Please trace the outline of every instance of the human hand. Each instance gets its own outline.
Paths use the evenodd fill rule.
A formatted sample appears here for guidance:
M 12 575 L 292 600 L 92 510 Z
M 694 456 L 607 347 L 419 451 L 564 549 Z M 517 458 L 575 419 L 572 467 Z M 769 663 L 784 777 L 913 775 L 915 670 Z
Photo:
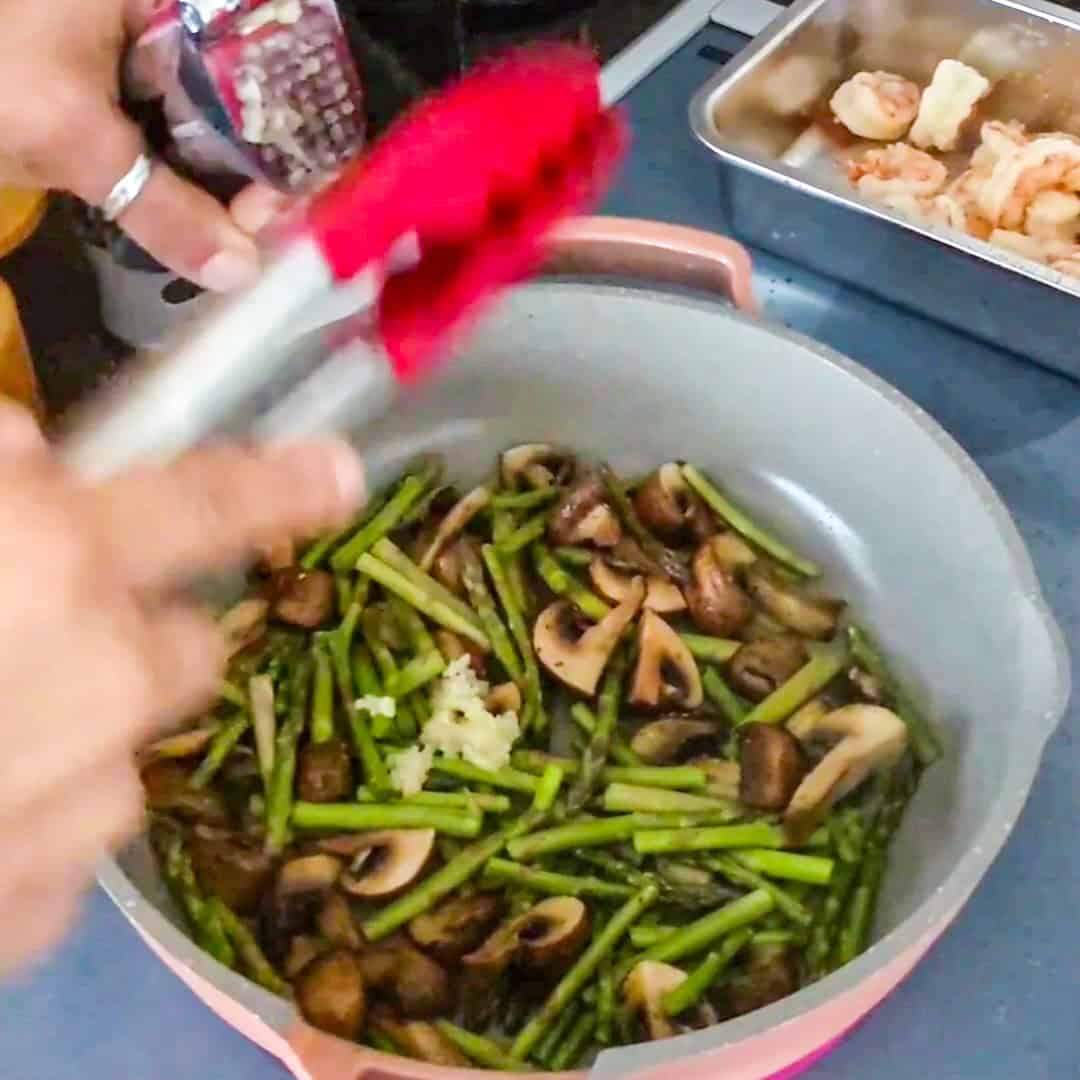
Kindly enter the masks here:
M 199 573 L 242 558 L 274 538 L 303 536 L 341 523 L 361 498 L 364 474 L 352 451 L 337 443 L 311 444 L 272 451 L 228 449 L 201 450 L 170 466 L 141 468 L 97 487 L 83 484 L 50 454 L 27 413 L 0 404 L 0 599 L 5 613 L 0 625 L 0 856 L 0 976 L 52 945 L 71 921 L 97 858 L 137 829 L 142 818 L 142 792 L 132 753 L 160 728 L 206 707 L 217 695 L 224 666 L 224 645 L 214 621 L 178 597 L 176 589 Z
M 0 0 L 4 29 L 0 42 L 0 184 L 68 190 L 92 205 L 101 206 L 144 149 L 142 133 L 120 110 L 118 81 L 122 55 L 165 0 Z M 283 208 L 283 197 L 262 185 L 253 185 L 239 195 L 229 209 L 158 161 L 144 190 L 116 222 L 140 245 L 167 267 L 210 290 L 227 292 L 250 283 L 259 271 L 258 251 L 253 236 Z

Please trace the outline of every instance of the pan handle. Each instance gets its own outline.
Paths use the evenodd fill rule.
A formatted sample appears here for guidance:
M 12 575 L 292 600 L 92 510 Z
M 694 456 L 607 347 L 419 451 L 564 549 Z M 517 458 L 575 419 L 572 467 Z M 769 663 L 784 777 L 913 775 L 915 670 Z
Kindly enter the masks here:
M 721 294 L 741 310 L 756 313 L 758 306 L 753 291 L 751 258 L 745 248 L 729 238 L 684 226 L 645 220 L 608 217 L 581 217 L 558 227 L 548 245 L 552 253 L 546 267 L 548 273 L 616 276 L 700 289 Z
M 437 1066 L 406 1058 L 386 1054 L 334 1037 L 299 1020 L 286 1034 L 293 1060 L 285 1062 L 299 1080 L 477 1080 L 477 1069 Z M 585 1080 L 582 1073 L 547 1074 L 546 1080 Z M 528 1080 L 529 1074 L 524 1070 L 520 1073 L 503 1073 L 504 1080 Z

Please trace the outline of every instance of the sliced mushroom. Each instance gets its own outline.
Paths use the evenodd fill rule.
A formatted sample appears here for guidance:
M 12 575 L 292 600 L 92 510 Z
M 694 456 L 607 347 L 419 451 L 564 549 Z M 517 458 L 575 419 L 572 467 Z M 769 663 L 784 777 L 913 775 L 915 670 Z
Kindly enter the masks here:
M 637 613 L 644 599 L 645 587 L 640 578 L 632 595 L 596 624 L 590 624 L 582 631 L 580 614 L 571 602 L 563 600 L 557 601 L 541 612 L 534 625 L 533 638 L 537 656 L 551 674 L 567 685 L 589 696 L 595 692 L 601 676 L 623 633 Z
M 382 1008 L 372 1013 L 370 1024 L 371 1029 L 384 1036 L 399 1050 L 410 1057 L 433 1065 L 457 1068 L 471 1067 L 472 1063 L 460 1053 L 455 1046 L 448 1041 L 434 1025 L 421 1021 L 401 1021 Z
M 809 654 L 803 641 L 789 633 L 778 637 L 765 638 L 742 645 L 729 663 L 728 671 L 731 683 L 743 696 L 754 702 L 762 701 L 804 666 L 809 659 Z
M 282 968 L 283 972 L 289 980 L 294 980 L 306 966 L 319 956 L 329 951 L 331 947 L 329 943 L 320 937 L 302 934 L 294 936 L 289 944 Z
M 777 812 L 785 809 L 808 770 L 808 762 L 799 740 L 782 727 L 755 723 L 744 727 L 740 747 L 740 772 L 739 801 L 748 806 L 765 811 Z
M 255 912 L 274 872 L 273 859 L 260 847 L 229 832 L 198 825 L 192 832 L 190 849 L 193 866 L 200 884 L 205 891 L 218 897 L 239 914 L 246 915 Z
M 500 974 L 512 964 L 521 964 L 524 968 L 541 970 L 560 969 L 573 961 L 584 947 L 589 935 L 590 921 L 588 909 L 580 899 L 565 896 L 547 898 L 501 926 L 477 949 L 463 957 L 463 963 L 467 969 L 493 976 Z
M 434 535 L 420 556 L 418 561 L 423 570 L 430 572 L 440 554 L 451 540 L 460 534 L 478 513 L 486 507 L 491 499 L 491 490 L 487 487 L 482 485 L 475 488 L 458 501 L 440 522 Z
M 333 889 L 326 893 L 317 917 L 316 925 L 322 937 L 332 945 L 352 949 L 359 949 L 362 944 L 362 939 L 356 925 L 348 902 L 339 890 Z
M 635 965 L 627 977 L 623 987 L 623 993 L 626 1005 L 642 1018 L 650 1040 L 658 1040 L 671 1037 L 677 1033 L 674 1024 L 668 1016 L 663 1004 L 664 997 L 687 979 L 686 972 L 667 964 L 654 961 L 641 961 Z
M 520 689 L 515 682 L 507 682 L 491 688 L 484 701 L 485 708 L 491 713 L 496 714 L 511 712 L 520 714 L 522 707 L 522 697 Z
M 217 733 L 216 726 L 205 725 L 169 735 L 155 741 L 141 748 L 137 754 L 137 761 L 141 768 L 156 761 L 181 759 L 201 755 Z
M 730 531 L 717 534 L 709 539 L 710 549 L 717 563 L 730 572 L 738 572 L 744 570 L 756 562 L 758 557 L 753 548 L 734 532 Z
M 884 704 L 886 699 L 886 690 L 881 680 L 860 668 L 853 666 L 847 673 L 848 680 L 861 698 L 873 704 Z
M 690 763 L 703 770 L 707 776 L 706 793 L 711 797 L 734 801 L 738 799 L 741 782 L 741 768 L 737 762 L 715 759 L 707 759 L 693 758 Z
M 567 452 L 545 442 L 517 446 L 504 452 L 501 459 L 501 475 L 504 485 L 511 488 L 517 487 L 520 481 L 525 481 L 530 487 L 543 488 L 567 482 L 572 478 L 575 467 L 574 458 Z
M 270 606 L 266 599 L 259 597 L 249 597 L 236 604 L 223 615 L 219 621 L 219 628 L 224 638 L 226 649 L 226 656 L 230 658 L 260 639 L 265 632 Z
M 652 531 L 667 539 L 681 539 L 688 536 L 701 541 L 717 529 L 713 518 L 707 507 L 686 481 L 679 464 L 669 463 L 662 466 L 645 481 L 635 494 L 634 503 L 638 516 Z
M 679 716 L 661 718 L 645 724 L 637 732 L 631 742 L 631 749 L 647 765 L 664 765 L 685 762 L 696 755 L 715 752 L 721 735 L 720 725 L 716 721 Z
M 703 700 L 702 684 L 696 661 L 677 633 L 662 619 L 653 612 L 646 612 L 640 621 L 638 639 L 638 658 L 631 686 L 630 701 L 638 706 L 680 708 L 690 710 L 700 707 Z
M 258 923 L 260 941 L 272 962 L 280 964 L 288 954 L 291 940 L 295 935 L 311 933 L 326 894 L 336 883 L 342 871 L 342 861 L 326 853 L 295 857 L 281 867 L 274 887 L 265 893 L 260 904 Z
M 846 706 L 828 713 L 799 728 L 799 738 L 805 738 L 823 735 L 840 736 L 840 740 L 802 781 L 791 799 L 785 814 L 785 829 L 795 844 L 804 841 L 833 804 L 860 785 L 872 772 L 892 767 L 902 757 L 907 745 L 907 731 L 903 721 L 892 711 L 879 706 L 859 704 Z
M 605 500 L 606 490 L 602 478 L 594 473 L 584 477 L 567 492 L 552 512 L 547 533 L 554 544 L 561 545 L 591 543 L 601 547 L 612 547 L 618 543 L 623 533 L 618 518 Z
M 193 767 L 175 760 L 158 760 L 143 768 L 140 775 L 149 809 L 157 812 L 173 814 L 186 820 L 222 827 L 227 826 L 230 821 L 227 809 L 220 793 L 211 788 L 196 789 L 191 786 Z
M 349 860 L 349 867 L 342 876 L 341 885 L 349 894 L 366 898 L 382 898 L 391 896 L 413 883 L 423 872 L 434 854 L 436 835 L 434 829 L 399 829 L 345 835 L 319 841 L 320 850 L 333 853 Z
M 305 570 L 293 566 L 271 576 L 272 615 L 283 622 L 308 629 L 314 629 L 323 625 L 334 613 L 336 601 L 334 579 L 330 572 L 319 570 Z
M 300 752 L 297 768 L 298 793 L 301 800 L 318 803 L 342 801 L 350 795 L 353 785 L 352 757 L 348 746 L 339 736 L 322 743 L 307 743 Z
M 349 950 L 338 949 L 318 957 L 305 966 L 295 981 L 296 1000 L 305 1018 L 314 1026 L 345 1039 L 355 1039 L 362 1029 L 366 1010 L 366 998 L 363 978 L 356 957 Z
M 790 948 L 776 946 L 757 946 L 751 948 L 748 964 L 744 972 L 732 980 L 727 989 L 727 995 L 732 1015 L 739 1016 L 774 1003 L 794 993 L 799 987 L 797 959 Z
M 750 597 L 737 581 L 734 571 L 719 558 L 712 539 L 700 545 L 694 556 L 691 568 L 691 583 L 686 593 L 690 616 L 697 627 L 705 633 L 726 637 L 734 636 L 746 625 L 753 615 L 754 608 Z
M 436 908 L 413 919 L 408 928 L 410 936 L 419 947 L 444 962 L 454 962 L 478 947 L 488 934 L 502 911 L 502 901 L 498 895 L 490 893 L 477 893 L 470 896 L 454 896 L 445 901 Z
M 622 571 L 609 560 L 598 556 L 590 563 L 589 572 L 593 585 L 600 594 L 611 602 L 620 603 L 632 594 L 635 575 Z M 678 586 L 663 576 L 654 575 L 647 578 L 644 608 L 662 614 L 674 614 L 685 610 L 687 606 L 686 600 Z
M 358 956 L 358 962 L 366 985 L 373 991 L 389 996 L 403 1016 L 413 1019 L 424 1019 L 445 1013 L 451 1004 L 451 987 L 446 971 L 435 961 L 421 952 L 402 936 L 362 950 Z
M 755 566 L 747 573 L 747 583 L 751 593 L 768 614 L 787 627 L 806 637 L 817 640 L 829 640 L 834 634 L 845 604 L 832 598 L 813 595 L 783 580 L 779 574 L 762 566 Z

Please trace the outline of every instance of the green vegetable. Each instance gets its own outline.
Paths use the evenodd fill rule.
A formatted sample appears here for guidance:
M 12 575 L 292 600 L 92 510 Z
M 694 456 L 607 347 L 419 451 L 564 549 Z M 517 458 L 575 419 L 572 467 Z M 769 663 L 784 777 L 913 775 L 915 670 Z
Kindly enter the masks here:
M 594 1033 L 596 1025 L 596 1014 L 590 1011 L 581 1015 L 570 1029 L 566 1038 L 552 1057 L 549 1068 L 554 1072 L 559 1072 L 574 1066 L 583 1053 Z
M 505 1050 L 492 1040 L 468 1031 L 446 1020 L 435 1020 L 435 1026 L 443 1036 L 473 1062 L 486 1068 L 503 1071 L 522 1071 L 522 1064 L 511 1057 Z
M 450 758 L 440 755 L 435 758 L 432 767 L 434 771 L 468 783 L 482 784 L 496 788 L 535 795 L 540 782 L 536 777 L 509 767 L 493 771 L 484 769 L 460 759 Z
M 335 736 L 333 710 L 333 673 L 329 653 L 323 642 L 317 642 L 313 650 L 315 666 L 311 729 L 311 742 L 318 744 L 330 741 Z
M 599 899 L 622 899 L 632 894 L 634 890 L 631 886 L 610 882 L 594 877 L 581 877 L 532 868 L 508 860 L 493 858 L 487 865 L 484 872 L 484 883 L 489 884 L 502 884 L 521 887 L 536 893 L 557 896 L 591 897 Z
M 796 898 L 782 888 L 740 862 L 730 855 L 707 857 L 703 864 L 720 874 L 733 883 L 754 890 L 765 890 L 772 898 L 776 909 L 789 919 L 801 926 L 809 926 L 813 918 L 809 909 Z
M 735 852 L 734 857 L 754 871 L 770 876 L 815 885 L 828 885 L 835 866 L 833 860 L 817 856 L 766 850 L 745 850 Z
M 552 764 L 545 769 L 537 786 L 534 797 L 534 806 L 537 810 L 544 811 L 550 810 L 554 804 L 557 797 L 565 776 L 564 770 L 558 765 Z
M 588 618 L 600 622 L 611 610 L 610 606 L 582 584 L 561 566 L 544 545 L 538 543 L 533 546 L 533 561 L 538 574 L 552 592 L 569 600 Z
M 679 637 L 695 658 L 704 662 L 720 664 L 728 662 L 742 646 L 744 642 L 691 633 L 680 633 Z
M 289 986 L 276 972 L 263 952 L 254 935 L 243 921 L 217 897 L 211 897 L 206 901 L 207 909 L 221 926 L 232 945 L 241 966 L 249 977 L 259 985 L 271 992 L 283 996 L 288 994 Z
M 847 650 L 833 647 L 821 651 L 810 659 L 804 666 L 743 717 L 740 725 L 755 723 L 775 724 L 785 721 L 799 708 L 826 686 L 842 671 L 849 661 Z
M 222 725 L 211 742 L 205 757 L 192 777 L 191 786 L 197 789 L 203 789 L 213 780 L 239 741 L 251 725 L 250 717 L 245 713 L 241 713 Z
M 436 806 L 397 803 L 369 804 L 296 802 L 292 812 L 292 824 L 299 830 L 357 831 L 397 829 L 431 829 L 454 836 L 474 838 L 481 832 L 482 816 L 478 813 L 470 814 Z
M 659 788 L 642 787 L 620 783 L 611 783 L 604 792 L 604 809 L 610 813 L 694 813 L 727 812 L 733 820 L 740 815 L 733 803 L 723 800 Z
M 600 690 L 595 730 L 582 757 L 580 769 L 567 797 L 567 811 L 574 814 L 585 805 L 601 782 L 605 764 L 608 757 L 618 715 L 623 681 L 629 666 L 629 658 L 625 649 L 617 649 L 610 661 Z
M 496 550 L 501 557 L 513 556 L 541 538 L 546 531 L 549 513 L 545 510 L 535 515 L 511 533 L 504 539 L 496 542 Z
M 476 613 L 460 598 L 422 569 L 404 552 L 388 539 L 383 539 L 373 547 L 372 554 L 428 595 L 440 601 L 466 621 L 471 622 L 480 629 L 480 621 Z
M 266 848 L 271 855 L 280 853 L 288 841 L 288 829 L 293 800 L 293 787 L 296 768 L 298 743 L 306 724 L 313 666 L 310 655 L 297 660 L 290 682 L 289 716 L 279 727 L 275 743 L 274 766 L 267 798 L 266 819 Z
M 641 854 L 705 851 L 723 849 L 765 847 L 783 847 L 785 842 L 783 831 L 777 827 L 761 821 L 747 824 L 719 826 L 710 828 L 664 829 L 635 832 L 633 837 L 635 849 Z
M 730 724 L 737 726 L 742 724 L 750 710 L 748 706 L 734 693 L 716 670 L 709 667 L 702 674 L 702 683 L 703 689 L 708 698 L 718 707 L 724 717 Z
M 732 503 L 695 466 L 687 464 L 681 468 L 687 482 L 709 507 L 716 514 L 753 545 L 769 554 L 779 563 L 806 577 L 817 577 L 820 573 L 819 568 L 812 562 L 800 556 L 772 534 L 752 521 L 750 517 Z
M 508 631 L 501 619 L 485 578 L 483 565 L 471 545 L 463 545 L 461 557 L 462 581 L 489 640 L 495 657 L 513 681 L 520 683 L 525 680 L 525 669 Z

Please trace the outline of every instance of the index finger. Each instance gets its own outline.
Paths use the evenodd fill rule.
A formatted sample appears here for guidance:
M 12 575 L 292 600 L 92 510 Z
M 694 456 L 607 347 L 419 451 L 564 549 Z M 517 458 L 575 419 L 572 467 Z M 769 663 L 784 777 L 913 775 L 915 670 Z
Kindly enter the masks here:
M 235 564 L 263 545 L 285 537 L 301 538 L 341 525 L 362 501 L 365 489 L 364 471 L 355 451 L 344 442 L 326 441 L 266 449 L 226 447 L 196 451 L 165 467 L 139 467 L 95 489 L 91 496 L 108 551 L 126 580 L 139 587 L 166 587 L 182 584 L 201 573 Z

